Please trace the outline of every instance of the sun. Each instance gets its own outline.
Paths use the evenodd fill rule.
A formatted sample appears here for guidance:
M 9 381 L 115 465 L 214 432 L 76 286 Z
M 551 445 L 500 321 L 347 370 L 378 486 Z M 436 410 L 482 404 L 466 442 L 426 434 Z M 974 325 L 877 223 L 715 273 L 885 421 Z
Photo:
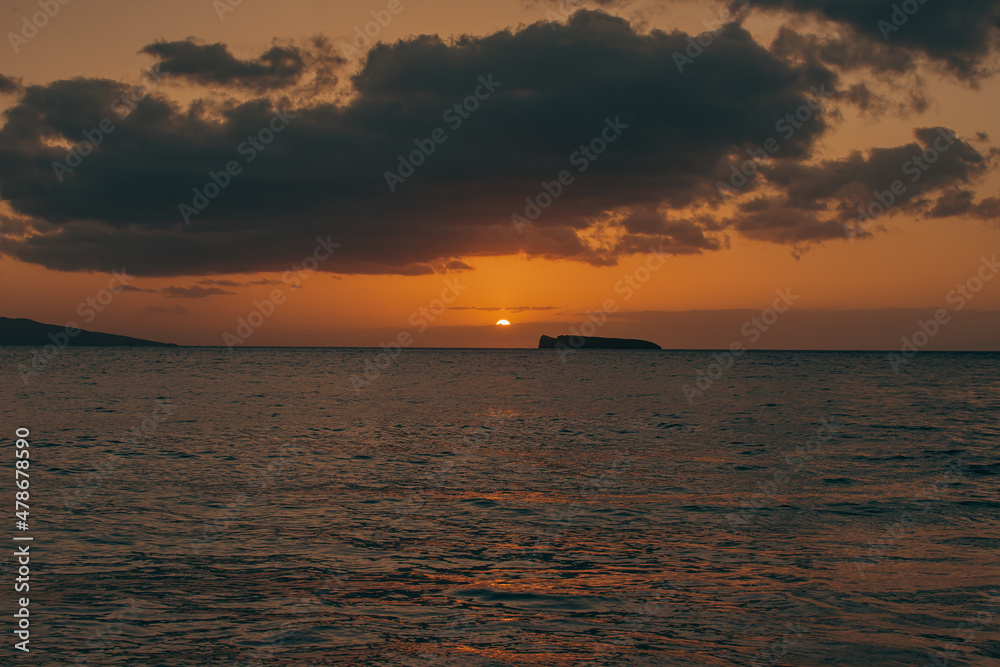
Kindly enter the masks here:
M 510 326 L 511 323 L 507 320 L 506 319 L 502 319 L 496 322 L 497 327 L 498 326 Z

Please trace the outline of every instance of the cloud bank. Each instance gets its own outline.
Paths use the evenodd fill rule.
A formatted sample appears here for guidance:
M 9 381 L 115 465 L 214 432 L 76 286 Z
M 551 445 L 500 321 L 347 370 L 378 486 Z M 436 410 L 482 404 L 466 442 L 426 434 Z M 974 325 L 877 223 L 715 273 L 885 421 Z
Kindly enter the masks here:
M 862 54 L 804 58 L 790 33 L 774 49 L 761 45 L 737 23 L 727 25 L 682 69 L 675 54 L 690 53 L 692 35 L 642 30 L 599 11 L 580 10 L 565 23 L 547 22 L 449 41 L 427 35 L 375 46 L 351 82 L 351 97 L 331 102 L 296 103 L 302 96 L 285 94 L 308 81 L 334 86 L 337 61 L 320 39 L 308 48 L 277 45 L 250 59 L 236 58 L 225 45 L 187 40 L 149 44 L 142 51 L 158 59 L 159 71 L 186 85 L 222 87 L 229 93 L 181 105 L 156 91 L 120 120 L 109 109 L 129 88 L 110 80 L 80 78 L 24 87 L 0 131 L 0 194 L 16 216 L 0 217 L 3 253 L 56 270 L 87 271 L 123 266 L 140 276 L 213 275 L 287 270 L 308 255 L 319 237 L 340 244 L 336 258 L 320 269 L 338 273 L 414 275 L 470 268 L 461 258 L 515 254 L 609 265 L 625 255 L 654 248 L 681 255 L 727 248 L 730 233 L 794 246 L 842 238 L 843 224 L 902 168 L 939 128 L 919 128 L 911 145 L 877 148 L 837 161 L 816 160 L 817 143 L 831 128 L 837 104 L 871 104 L 863 89 L 840 89 L 842 71 Z M 916 52 L 972 77 L 980 70 L 996 28 L 996 3 L 966 3 L 982 19 L 976 26 L 958 25 L 932 34 L 930 24 L 948 14 L 947 6 L 926 4 L 893 39 L 905 51 L 903 60 L 883 66 L 905 70 Z M 991 159 L 962 138 L 907 194 L 894 212 L 990 212 L 997 206 L 962 194 L 991 167 Z M 874 40 L 871 2 L 761 2 L 767 8 L 814 13 Z M 742 162 L 775 139 L 779 146 L 734 193 L 720 189 Z M 95 146 L 72 164 L 67 158 L 71 148 L 89 136 Z M 524 215 L 534 201 L 539 213 L 525 226 L 512 225 L 511 214 Z M 389 173 L 408 174 L 394 188 L 386 187 Z M 605 133 L 608 127 L 620 128 L 612 144 Z

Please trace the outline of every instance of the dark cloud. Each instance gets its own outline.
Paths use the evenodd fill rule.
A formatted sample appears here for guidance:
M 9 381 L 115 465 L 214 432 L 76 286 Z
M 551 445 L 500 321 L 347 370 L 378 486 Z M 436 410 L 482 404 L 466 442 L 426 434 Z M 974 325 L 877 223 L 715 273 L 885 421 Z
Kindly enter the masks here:
M 900 196 L 897 204 L 907 204 L 925 193 L 956 183 L 968 183 L 985 172 L 989 166 L 989 160 L 968 143 L 950 133 L 947 128 L 918 128 L 914 133 L 917 141 L 893 148 L 873 148 L 866 154 L 855 152 L 845 159 L 824 161 L 812 166 L 791 166 L 786 163 L 764 171 L 768 181 L 782 188 L 787 193 L 789 204 L 800 209 L 809 209 L 818 201 L 832 200 L 847 201 L 869 201 L 876 190 L 885 190 L 897 179 L 903 180 L 907 187 L 906 193 Z M 939 152 L 934 146 L 944 149 Z
M 848 71 L 864 68 L 869 68 L 878 74 L 887 75 L 898 75 L 916 68 L 916 62 L 912 53 L 906 50 L 894 49 L 885 43 L 868 40 L 858 40 L 852 34 L 843 32 L 835 35 L 818 35 L 799 32 L 788 26 L 782 26 L 770 49 L 777 56 L 796 58 L 832 66 L 839 70 Z
M 505 309 L 509 312 L 518 313 L 530 311 L 546 311 L 557 310 L 559 307 L 551 306 L 524 306 L 520 307 L 509 307 Z
M 0 74 L 0 94 L 9 93 L 14 93 L 20 91 L 22 88 L 20 81 L 11 77 Z
M 247 285 L 247 283 L 229 280 L 205 279 L 198 281 L 198 285 L 215 285 L 225 287 L 243 287 Z
M 862 42 L 840 39 L 829 42 L 819 38 L 811 38 L 821 49 L 820 57 L 829 62 L 849 66 L 866 63 L 878 70 L 899 71 L 913 67 L 906 59 L 913 54 L 921 54 L 941 63 L 960 76 L 971 80 L 983 74 L 986 61 L 996 49 L 1000 19 L 1000 0 L 950 0 L 944 3 L 933 0 L 898 0 L 894 2 L 883 0 L 754 0 L 750 5 L 756 9 L 776 9 L 813 14 L 847 27 Z M 901 12 L 905 6 L 914 12 L 894 15 L 898 7 Z
M 141 52 L 157 58 L 160 72 L 201 85 L 210 86 L 233 86 L 260 90 L 284 88 L 298 83 L 306 73 L 314 69 L 318 61 L 325 60 L 327 65 L 335 65 L 345 61 L 322 48 L 325 42 L 314 40 L 313 46 L 321 47 L 313 50 L 291 45 L 273 46 L 256 58 L 249 60 L 241 60 L 232 55 L 225 43 L 201 44 L 190 38 L 185 40 L 155 42 L 144 47 Z
M 893 48 L 886 44 L 857 38 L 848 31 L 842 30 L 836 35 L 818 35 L 801 33 L 783 25 L 771 47 L 771 52 L 779 57 L 788 58 L 810 67 L 830 68 L 841 74 L 865 68 L 864 74 L 874 73 L 880 86 L 877 93 L 866 81 L 858 82 L 846 87 L 839 99 L 855 106 L 867 116 L 878 117 L 891 110 L 904 117 L 912 113 L 923 113 L 931 106 L 917 71 L 917 61 L 910 51 Z
M 557 310 L 559 307 L 551 306 L 531 306 L 509 307 L 498 307 L 452 306 L 450 310 L 462 311 L 467 310 L 489 312 L 493 312 L 504 311 L 514 313 L 518 313 L 530 311 L 546 311 Z
M 970 190 L 954 189 L 946 192 L 938 198 L 928 215 L 932 217 L 940 218 L 960 216 L 968 216 L 990 222 L 1000 222 L 1000 198 L 992 197 L 984 199 L 978 204 L 974 202 L 975 193 Z
M 269 279 L 260 279 L 244 282 L 225 279 L 203 279 L 198 281 L 197 285 L 213 285 L 223 287 L 232 287 L 234 288 L 261 285 L 271 286 L 269 285 L 279 285 L 286 284 L 279 280 Z
M 706 230 L 717 231 L 722 228 L 707 219 L 696 220 L 684 219 L 670 219 L 667 213 L 651 208 L 633 207 L 627 211 L 621 224 L 627 233 L 621 243 L 624 248 L 628 248 L 630 252 L 647 252 L 650 248 L 642 246 L 649 237 L 666 236 L 678 243 L 697 248 L 715 248 L 727 245 L 725 237 L 710 237 Z
M 943 194 L 936 202 L 934 206 L 929 213 L 930 217 L 938 218 L 949 217 L 966 214 L 972 210 L 975 194 L 969 190 L 953 189 Z
M 826 64 L 847 68 L 871 58 L 829 43 L 804 42 L 825 57 L 801 62 L 788 57 L 802 36 L 785 32 L 771 54 L 738 25 L 725 26 L 710 48 L 679 72 L 674 55 L 688 48 L 686 34 L 637 33 L 626 21 L 595 12 L 578 12 L 566 25 L 544 23 L 450 43 L 426 36 L 376 47 L 352 82 L 356 95 L 348 104 L 320 104 L 281 113 L 266 96 L 226 107 L 219 119 L 151 96 L 60 184 L 50 165 L 67 154 L 51 144 L 54 137 L 74 141 L 99 124 L 124 86 L 111 81 L 78 79 L 27 88 L 0 133 L 0 191 L 16 212 L 34 221 L 35 234 L 7 240 L 6 251 L 24 260 L 72 271 L 125 263 L 141 275 L 188 275 L 287 270 L 321 239 L 341 245 L 320 269 L 340 273 L 390 273 L 413 275 L 472 268 L 457 257 L 515 253 L 612 265 L 622 255 L 658 248 L 674 253 L 694 253 L 727 247 L 727 228 L 750 237 L 794 246 L 843 237 L 843 224 L 895 180 L 908 178 L 907 165 L 941 137 L 941 128 L 919 129 L 914 143 L 812 163 L 813 143 L 827 130 L 825 108 L 781 142 L 781 150 L 745 190 L 755 198 L 741 202 L 730 220 L 673 217 L 669 211 L 695 204 L 719 205 L 723 200 L 715 185 L 742 154 L 775 136 L 778 121 L 807 104 L 809 88 L 832 86 L 837 78 Z M 936 217 L 967 212 L 988 217 L 963 192 L 990 167 L 990 159 L 960 139 L 896 198 L 894 212 L 925 212 Z M 234 59 L 222 45 L 201 46 L 188 42 L 158 44 L 162 72 L 210 77 L 254 91 L 278 69 Z M 449 137 L 392 194 L 383 175 L 438 128 Z M 185 226 L 178 210 L 235 158 L 243 172 L 230 178 L 208 207 Z M 288 117 L 289 126 L 249 163 L 244 158 L 247 139 L 269 125 L 276 114 Z M 619 137 L 579 172 L 576 158 L 611 125 L 621 128 Z M 887 104 L 865 84 L 855 84 L 841 98 L 867 110 Z M 561 187 L 537 218 L 526 211 L 552 188 L 561 170 L 571 170 L 575 183 Z M 442 113 L 465 98 L 480 107 L 454 128 Z M 620 234 L 596 243 L 592 228 L 613 223 Z M 535 219 L 518 233 L 509 221 L 513 212 Z M 483 101 L 467 96 L 494 80 L 495 92 Z M 884 71 L 905 71 L 910 62 L 904 58 Z M 297 78 L 294 57 L 281 79 Z M 208 280 L 202 285 L 245 286 L 233 281 Z M 204 63 L 202 71 L 180 66 L 190 60 Z
M 813 165 L 781 164 L 761 166 L 761 177 L 777 194 L 740 202 L 737 214 L 731 222 L 733 228 L 748 237 L 780 243 L 799 244 L 845 237 L 844 224 L 852 226 L 861 219 L 858 207 L 878 213 L 879 198 L 889 202 L 887 216 L 903 213 L 943 216 L 967 211 L 972 201 L 954 190 L 972 183 L 990 171 L 993 153 L 984 156 L 966 141 L 956 137 L 947 128 L 921 128 L 914 131 L 917 141 L 903 146 L 873 149 L 866 154 L 856 152 L 843 159 L 821 161 Z M 928 210 L 929 198 L 936 193 L 943 193 L 935 208 Z M 892 193 L 894 182 L 902 192 Z
M 733 222 L 733 228 L 747 237 L 776 243 L 799 245 L 845 237 L 845 231 L 842 223 L 832 219 L 826 219 L 812 212 L 790 207 L 783 201 L 778 198 L 761 198 L 741 207 Z
M 122 285 L 117 289 L 124 292 L 149 293 L 158 293 L 160 290 L 141 288 L 131 285 Z
M 869 112 L 877 115 L 885 111 L 888 107 L 888 103 L 884 97 L 875 92 L 866 83 L 859 83 L 851 86 L 844 94 L 844 98 L 863 112 Z
M 991 197 L 985 199 L 978 204 L 973 206 L 970 212 L 976 217 L 994 223 L 1000 223 L 1000 197 Z
M 170 286 L 162 289 L 161 292 L 165 295 L 171 298 L 198 299 L 218 295 L 230 295 L 236 293 L 216 287 L 203 287 L 196 285 L 189 287 L 182 287 Z
M 623 220 L 622 225 L 629 233 L 638 234 L 655 234 L 663 232 L 666 226 L 665 220 L 662 214 L 658 211 L 639 207 L 630 210 Z
M 800 67 L 772 55 L 739 26 L 729 25 L 695 62 L 679 73 L 673 54 L 687 50 L 687 34 L 637 33 L 627 22 L 598 12 L 580 11 L 565 24 L 543 23 L 449 43 L 428 35 L 375 47 L 352 82 L 356 93 L 349 103 L 296 108 L 289 126 L 248 164 L 237 148 L 271 122 L 276 106 L 264 97 L 228 107 L 217 117 L 151 95 L 60 184 L 53 171 L 53 160 L 66 160 L 66 150 L 50 145 L 55 136 L 76 142 L 100 121 L 125 86 L 105 80 L 77 79 L 28 88 L 0 131 L 0 192 L 16 211 L 36 221 L 36 235 L 6 240 L 3 251 L 52 268 L 81 270 L 125 263 L 139 275 L 198 275 L 289 270 L 322 239 L 342 244 L 320 270 L 341 273 L 428 274 L 443 260 L 515 253 L 608 265 L 622 255 L 658 247 L 669 253 L 696 253 L 725 247 L 726 239 L 702 221 L 640 221 L 633 214 L 723 200 L 714 185 L 737 155 L 775 135 L 775 122 L 808 102 L 810 86 L 831 86 L 835 75 L 820 67 Z M 185 225 L 177 208 L 234 159 L 243 169 L 204 210 Z M 384 175 L 439 127 L 449 138 L 392 194 Z M 564 170 L 571 170 L 576 181 L 519 235 L 510 220 Z M 822 112 L 782 145 L 779 161 L 807 158 L 826 127 Z M 479 79 L 497 81 L 495 92 L 456 129 L 442 114 L 483 87 Z M 629 227 L 612 243 L 595 243 L 585 232 L 610 211 L 630 217 Z M 580 173 L 581 152 L 605 130 L 618 122 L 622 135 Z
M 458 271 L 473 270 L 473 267 L 464 262 L 460 260 L 450 260 L 444 263 L 444 270 L 454 271 Z

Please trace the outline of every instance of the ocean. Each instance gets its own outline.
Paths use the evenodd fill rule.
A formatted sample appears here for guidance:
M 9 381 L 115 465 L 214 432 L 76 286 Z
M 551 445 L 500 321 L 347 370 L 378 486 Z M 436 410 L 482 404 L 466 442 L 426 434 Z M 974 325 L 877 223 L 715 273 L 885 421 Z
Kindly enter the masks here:
M 28 348 L 1 348 L 5 445 L 4 504 L 13 496 L 15 428 L 30 430 L 30 528 L 20 532 L 10 511 L 6 538 L 31 535 L 30 654 L 16 652 L 8 613 L 4 664 L 87 665 L 590 665 L 1000 665 L 1000 355 L 925 353 L 893 368 L 885 353 L 750 352 L 726 365 L 709 351 L 406 350 L 357 390 L 349 378 L 373 369 L 374 349 L 65 349 L 24 385 L 14 368 L 31 357 Z M 3 554 L 5 578 L 13 580 L 18 567 L 10 547 Z M 13 609 L 17 595 L 5 583 L 4 609 Z

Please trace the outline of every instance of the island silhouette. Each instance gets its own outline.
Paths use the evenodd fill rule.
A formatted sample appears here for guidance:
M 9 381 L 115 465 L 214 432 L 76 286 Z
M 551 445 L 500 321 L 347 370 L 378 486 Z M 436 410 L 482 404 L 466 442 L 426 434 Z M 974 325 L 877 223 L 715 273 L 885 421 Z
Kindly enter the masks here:
M 555 338 L 542 334 L 537 349 L 607 349 L 630 350 L 662 350 L 659 345 L 645 340 L 568 335 L 561 335 Z
M 177 344 L 152 341 L 120 335 L 96 332 L 79 329 L 72 323 L 63 326 L 42 323 L 29 319 L 0 317 L 0 345 L 9 346 L 42 346 L 54 344 L 59 347 L 84 346 L 97 347 L 101 346 L 114 347 L 177 347 Z

